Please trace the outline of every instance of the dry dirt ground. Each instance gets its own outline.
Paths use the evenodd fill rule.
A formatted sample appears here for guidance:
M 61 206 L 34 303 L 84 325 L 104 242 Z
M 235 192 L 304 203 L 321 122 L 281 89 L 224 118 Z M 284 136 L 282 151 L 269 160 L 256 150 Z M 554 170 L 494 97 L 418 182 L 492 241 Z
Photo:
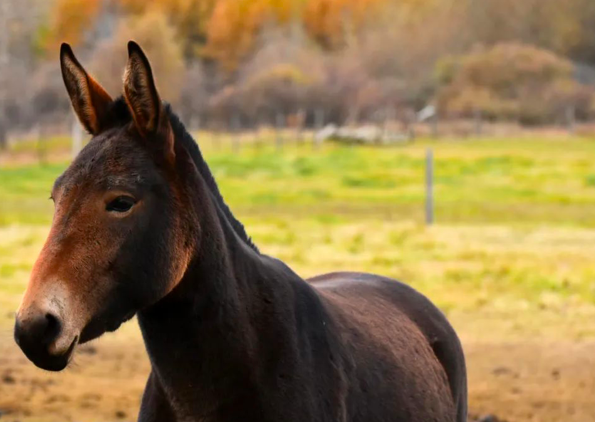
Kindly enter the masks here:
M 117 333 L 108 335 L 92 344 L 81 347 L 72 366 L 62 373 L 48 373 L 34 367 L 14 345 L 8 329 L 3 329 L 0 339 L 0 421 L 28 421 L 135 421 L 140 399 L 149 368 L 145 351 L 134 321 Z M 470 393 L 470 411 L 474 419 L 494 415 L 499 421 L 520 422 L 595 422 L 595 340 L 580 340 L 551 342 L 519 339 L 510 341 L 469 341 L 463 331 L 462 336 L 468 362 Z M 463 330 L 467 330 L 466 317 L 458 317 Z

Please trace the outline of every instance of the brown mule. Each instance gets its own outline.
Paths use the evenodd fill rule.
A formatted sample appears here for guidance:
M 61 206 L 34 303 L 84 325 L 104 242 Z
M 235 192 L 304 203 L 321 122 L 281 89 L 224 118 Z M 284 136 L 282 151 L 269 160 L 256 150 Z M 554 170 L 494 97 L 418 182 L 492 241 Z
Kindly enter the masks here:
M 93 138 L 54 185 L 55 214 L 49 237 L 36 263 L 16 321 L 14 337 L 26 355 L 39 367 L 55 371 L 66 367 L 77 345 L 119 328 L 120 324 L 137 314 L 152 366 L 140 413 L 139 421 L 358 422 L 466 422 L 466 374 L 463 352 L 457 336 L 441 312 L 428 299 L 402 283 L 380 276 L 356 273 L 327 274 L 305 281 L 280 261 L 260 253 L 225 204 L 197 145 L 168 106 L 160 101 L 148 60 L 138 45 L 130 41 L 123 97 L 113 100 L 82 68 L 67 45 L 61 47 L 61 62 L 64 80 L 76 113 Z

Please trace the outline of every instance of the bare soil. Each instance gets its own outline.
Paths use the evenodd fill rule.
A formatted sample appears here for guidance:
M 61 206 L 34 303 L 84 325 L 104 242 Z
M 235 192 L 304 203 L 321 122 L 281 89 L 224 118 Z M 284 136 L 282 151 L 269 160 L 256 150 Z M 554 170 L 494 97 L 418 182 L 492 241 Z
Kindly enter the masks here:
M 72 365 L 62 373 L 49 373 L 38 369 L 24 357 L 13 341 L 8 330 L 3 330 L 0 336 L 0 420 L 8 422 L 59 421 L 132 421 L 136 419 L 142 393 L 149 370 L 149 365 L 138 329 L 134 323 L 129 323 L 120 331 L 80 348 Z M 470 410 L 473 420 L 520 422 L 595 422 L 595 341 L 572 340 L 551 342 L 530 340 L 498 341 L 500 342 L 464 340 L 468 364 L 470 393 Z

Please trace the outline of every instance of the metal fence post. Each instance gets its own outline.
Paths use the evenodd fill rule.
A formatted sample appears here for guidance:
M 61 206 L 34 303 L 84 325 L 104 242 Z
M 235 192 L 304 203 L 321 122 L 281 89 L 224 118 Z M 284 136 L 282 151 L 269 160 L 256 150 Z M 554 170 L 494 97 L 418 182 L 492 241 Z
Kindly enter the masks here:
M 433 152 L 431 148 L 428 148 L 426 152 L 426 176 L 425 215 L 426 224 L 431 226 L 434 222 L 434 179 L 434 165 Z

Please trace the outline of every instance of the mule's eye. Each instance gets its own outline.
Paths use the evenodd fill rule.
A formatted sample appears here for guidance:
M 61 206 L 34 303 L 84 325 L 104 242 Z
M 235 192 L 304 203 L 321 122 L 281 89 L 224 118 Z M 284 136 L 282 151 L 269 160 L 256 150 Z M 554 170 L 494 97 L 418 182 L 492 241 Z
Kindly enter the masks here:
M 134 205 L 136 203 L 135 199 L 129 196 L 120 196 L 109 202 L 106 206 L 106 210 L 111 212 L 115 212 L 122 213 L 129 211 Z

